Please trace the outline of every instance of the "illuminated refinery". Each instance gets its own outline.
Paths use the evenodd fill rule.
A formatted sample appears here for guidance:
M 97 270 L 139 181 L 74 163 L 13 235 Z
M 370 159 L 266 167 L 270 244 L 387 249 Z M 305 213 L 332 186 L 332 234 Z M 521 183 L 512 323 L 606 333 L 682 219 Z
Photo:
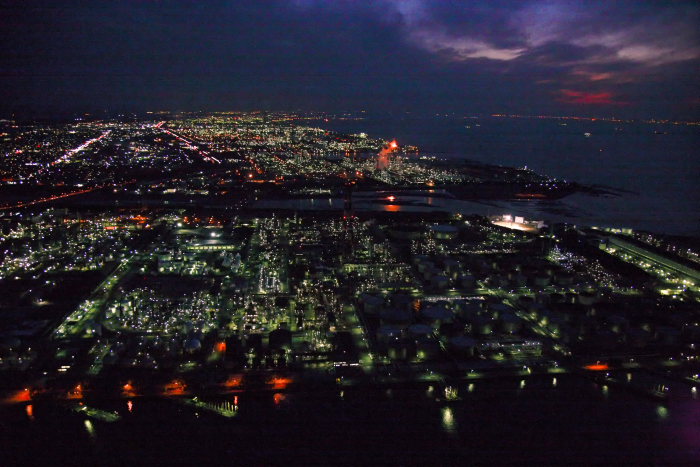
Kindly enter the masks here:
M 466 200 L 553 200 L 576 192 L 597 193 L 599 189 L 552 178 L 526 169 L 442 160 L 401 142 L 324 130 L 311 125 L 319 116 L 282 113 L 160 114 L 140 118 L 45 125 L 3 121 L 0 229 L 0 363 L 4 404 L 23 406 L 32 421 L 43 404 L 59 401 L 82 418 L 91 438 L 102 424 L 118 422 L 146 398 L 174 400 L 185 410 L 236 419 L 241 397 L 267 393 L 276 406 L 285 405 L 287 395 L 322 387 L 343 398 L 357 390 L 386 391 L 405 385 L 419 388 L 440 407 L 446 433 L 456 430 L 453 404 L 499 380 L 525 391 L 531 386 L 560 385 L 568 378 L 589 380 L 607 394 L 608 388 L 663 402 L 671 396 L 666 380 L 678 382 L 695 396 L 700 365 L 700 262 L 695 247 L 681 239 L 630 230 L 547 222 L 505 212 L 489 216 L 471 214 L 460 203 Z M 102 407 L 104 399 L 124 401 L 117 410 Z

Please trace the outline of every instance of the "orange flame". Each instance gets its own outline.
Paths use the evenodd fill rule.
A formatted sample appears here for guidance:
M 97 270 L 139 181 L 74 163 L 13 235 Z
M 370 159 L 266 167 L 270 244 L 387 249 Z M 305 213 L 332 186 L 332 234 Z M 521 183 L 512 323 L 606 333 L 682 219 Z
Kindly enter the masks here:
M 284 394 L 280 393 L 275 393 L 273 397 L 273 398 L 275 405 L 280 405 L 281 402 L 285 400 L 286 396 Z
M 67 397 L 69 399 L 82 399 L 83 397 L 83 388 L 82 384 L 78 383 L 72 390 L 68 392 Z
M 604 371 L 609 369 L 609 365 L 608 365 L 604 363 L 597 362 L 596 364 L 592 364 L 584 366 L 585 370 L 596 371 Z
M 130 380 L 129 382 L 128 382 L 122 386 L 122 395 L 126 397 L 135 397 L 136 395 L 135 389 Z
M 224 387 L 228 388 L 232 388 L 239 387 L 241 384 L 241 378 L 238 376 L 230 376 L 224 383 Z
M 8 396 L 7 402 L 13 403 L 22 402 L 27 402 L 31 400 L 31 393 L 28 387 L 24 389 L 13 393 L 9 398 Z
M 275 390 L 282 390 L 286 389 L 288 385 L 292 383 L 294 381 L 290 378 L 279 377 L 275 377 L 268 381 L 268 384 L 271 384 Z
M 175 396 L 184 395 L 186 387 L 185 383 L 181 380 L 175 379 L 169 383 L 164 386 L 164 395 L 169 396 Z

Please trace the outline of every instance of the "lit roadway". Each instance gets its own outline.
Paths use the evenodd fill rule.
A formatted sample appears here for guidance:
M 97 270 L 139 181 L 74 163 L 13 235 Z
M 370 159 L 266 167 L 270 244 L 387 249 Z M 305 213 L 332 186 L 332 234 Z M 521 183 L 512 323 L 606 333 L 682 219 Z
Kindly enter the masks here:
M 57 329 L 56 334 L 63 335 L 84 336 L 87 324 L 91 321 L 95 321 L 103 309 L 109 295 L 114 288 L 129 270 L 134 254 L 127 258 L 121 260 L 121 264 L 116 267 L 113 272 L 98 285 L 93 291 L 88 299 L 84 303 L 88 303 L 88 309 L 81 312 L 81 308 L 72 313 L 68 317 Z M 68 325 L 67 320 L 76 320 L 75 324 Z
M 162 130 L 172 136 L 185 143 L 187 148 L 196 152 L 205 160 L 212 163 L 221 164 L 221 161 L 217 159 L 205 152 L 195 146 L 194 142 L 166 128 L 162 127 L 163 122 L 161 122 L 155 127 Z
M 107 136 L 111 133 L 111 130 L 108 130 L 98 137 L 88 140 L 78 147 L 70 150 L 64 155 L 60 158 L 53 162 L 51 165 L 55 165 L 57 164 L 66 162 L 77 153 L 82 151 L 86 149 L 91 145 Z
M 9 205 L 0 206 L 0 211 L 15 209 L 38 204 L 45 203 L 53 201 L 78 195 L 86 194 L 109 186 L 115 188 L 136 182 L 134 180 L 133 180 L 119 184 L 110 184 L 100 185 L 93 187 L 57 195 L 53 195 L 29 201 L 24 201 Z

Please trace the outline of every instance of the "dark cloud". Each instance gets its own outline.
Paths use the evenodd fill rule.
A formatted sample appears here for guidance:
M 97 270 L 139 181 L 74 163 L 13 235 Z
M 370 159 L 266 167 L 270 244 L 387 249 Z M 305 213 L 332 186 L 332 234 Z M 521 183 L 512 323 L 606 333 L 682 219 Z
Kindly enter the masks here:
M 0 110 L 35 112 L 98 110 L 202 109 L 209 110 L 238 108 L 343 110 L 359 108 L 420 111 L 558 113 L 577 112 L 583 101 L 608 94 L 594 103 L 596 112 L 645 116 L 696 117 L 699 88 L 696 80 L 700 50 L 696 25 L 700 8 L 695 2 L 470 1 L 378 0 L 373 2 L 308 0 L 112 1 L 55 1 L 2 1 L 0 32 Z M 579 97 L 562 95 L 562 89 L 580 93 Z

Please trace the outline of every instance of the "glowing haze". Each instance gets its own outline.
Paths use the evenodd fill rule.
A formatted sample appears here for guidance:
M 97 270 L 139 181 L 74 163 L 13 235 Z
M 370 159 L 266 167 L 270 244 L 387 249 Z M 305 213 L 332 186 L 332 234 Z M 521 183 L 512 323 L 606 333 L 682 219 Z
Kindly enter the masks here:
M 261 108 L 265 109 L 435 111 L 474 113 L 509 112 L 697 118 L 700 91 L 697 78 L 700 64 L 700 3 L 693 1 L 524 0 L 520 1 L 486 0 L 377 0 L 369 2 L 346 0 L 238 0 L 180 1 L 136 0 L 76 2 L 59 0 L 39 1 L 4 1 L 0 35 L 4 51 L 0 56 L 0 111 L 35 113 L 64 112 L 80 110 L 149 110 L 153 108 L 203 110 Z

